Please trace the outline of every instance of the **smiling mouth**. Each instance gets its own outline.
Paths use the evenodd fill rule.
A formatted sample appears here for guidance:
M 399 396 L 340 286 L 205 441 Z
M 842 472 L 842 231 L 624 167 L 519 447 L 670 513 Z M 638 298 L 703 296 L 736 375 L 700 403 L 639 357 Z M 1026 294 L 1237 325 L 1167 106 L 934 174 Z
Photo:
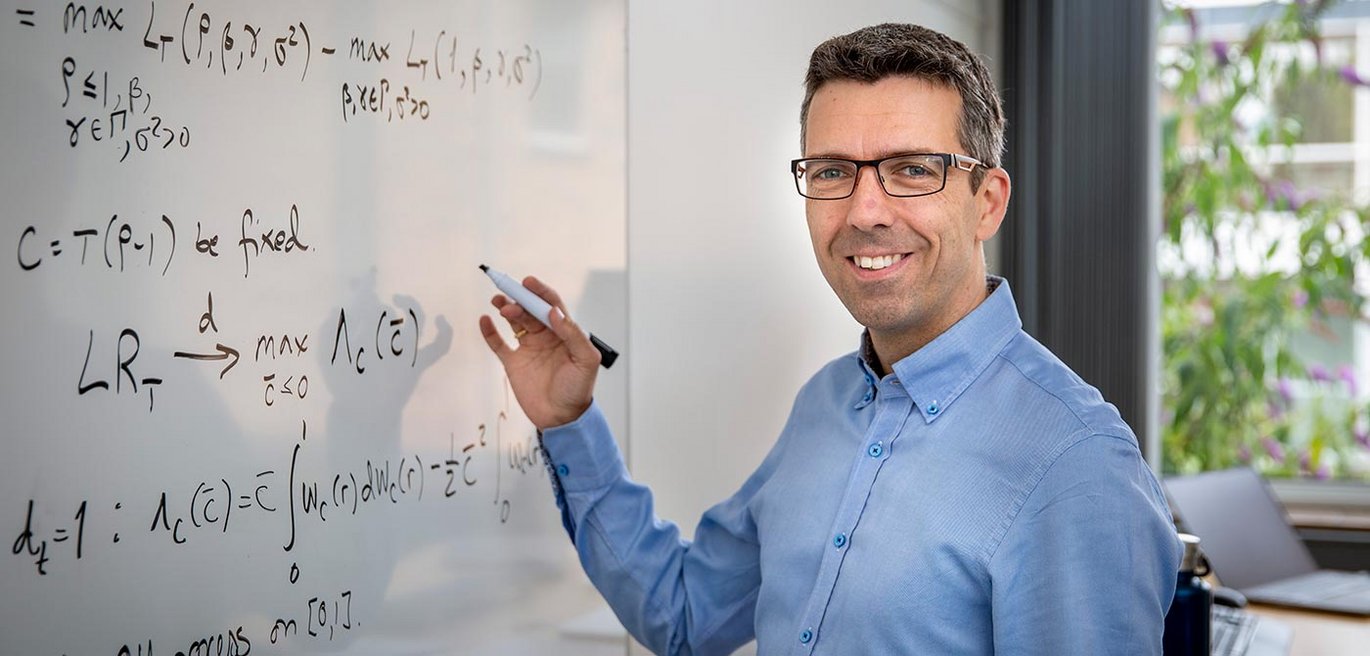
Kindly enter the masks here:
M 904 254 L 896 254 L 877 256 L 854 256 L 847 258 L 856 266 L 861 269 L 874 271 L 884 269 L 894 265 L 904 258 Z

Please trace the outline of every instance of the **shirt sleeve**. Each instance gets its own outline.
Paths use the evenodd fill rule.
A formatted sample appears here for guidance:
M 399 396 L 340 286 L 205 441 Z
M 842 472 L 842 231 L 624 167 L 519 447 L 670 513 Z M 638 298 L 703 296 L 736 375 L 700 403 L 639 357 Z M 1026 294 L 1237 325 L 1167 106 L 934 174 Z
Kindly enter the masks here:
M 1131 439 L 1095 434 L 1073 443 L 1053 461 L 1033 491 L 1029 493 L 990 561 L 995 654 L 1161 654 L 1165 615 L 1173 598 L 1182 549 L 1158 484 Z
M 588 576 L 632 635 L 656 654 L 728 654 L 754 637 L 754 612 L 760 581 L 757 530 L 747 505 L 765 477 L 762 466 L 735 495 L 707 511 L 696 529 L 693 541 L 684 540 L 675 524 L 655 518 L 651 490 L 631 481 L 607 424 L 597 405 L 593 406 L 576 422 L 544 431 L 543 443 L 564 523 Z

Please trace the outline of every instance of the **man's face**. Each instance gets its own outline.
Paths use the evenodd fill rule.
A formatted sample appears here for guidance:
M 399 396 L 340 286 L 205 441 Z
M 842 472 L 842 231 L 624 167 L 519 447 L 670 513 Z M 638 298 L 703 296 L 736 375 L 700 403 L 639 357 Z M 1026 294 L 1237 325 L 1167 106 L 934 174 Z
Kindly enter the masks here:
M 823 276 L 856 320 L 869 329 L 877 347 L 891 344 L 899 357 L 917 349 L 960 319 L 984 299 L 985 287 L 981 241 L 994 234 L 1003 215 L 1003 204 L 993 197 L 1002 190 L 1006 204 L 1007 177 L 995 170 L 976 193 L 971 193 L 968 172 L 949 167 L 944 190 L 928 196 L 900 198 L 885 194 L 873 167 L 862 167 L 852 196 L 839 200 L 807 200 L 806 213 L 814 251 Z M 869 160 L 907 153 L 967 153 L 955 134 L 962 101 L 954 89 L 907 77 L 889 77 L 873 84 L 840 80 L 824 84 L 813 97 L 809 110 L 804 156 Z M 864 257 L 874 260 L 863 267 Z

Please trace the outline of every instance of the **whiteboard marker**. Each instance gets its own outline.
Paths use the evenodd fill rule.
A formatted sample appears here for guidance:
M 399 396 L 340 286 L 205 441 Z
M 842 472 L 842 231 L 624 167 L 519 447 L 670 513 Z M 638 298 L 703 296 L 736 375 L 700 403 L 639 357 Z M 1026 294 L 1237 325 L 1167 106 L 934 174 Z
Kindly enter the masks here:
M 482 264 L 478 267 L 490 278 L 498 289 L 508 296 L 532 316 L 550 329 L 550 317 L 551 305 L 508 275 Z M 620 354 L 615 350 L 592 334 L 588 338 L 601 355 L 601 365 L 607 369 L 612 365 Z

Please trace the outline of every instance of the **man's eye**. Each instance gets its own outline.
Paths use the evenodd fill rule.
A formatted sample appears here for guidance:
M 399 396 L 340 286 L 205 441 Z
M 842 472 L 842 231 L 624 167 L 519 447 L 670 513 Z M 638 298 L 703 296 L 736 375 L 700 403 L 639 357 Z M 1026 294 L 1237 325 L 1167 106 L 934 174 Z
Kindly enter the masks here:
M 932 171 L 926 166 L 918 164 L 910 164 L 902 167 L 898 170 L 899 174 L 909 177 L 924 177 L 932 175 Z
M 813 177 L 819 180 L 835 180 L 843 178 L 848 174 L 846 170 L 840 167 L 827 166 L 818 169 L 814 172 Z

